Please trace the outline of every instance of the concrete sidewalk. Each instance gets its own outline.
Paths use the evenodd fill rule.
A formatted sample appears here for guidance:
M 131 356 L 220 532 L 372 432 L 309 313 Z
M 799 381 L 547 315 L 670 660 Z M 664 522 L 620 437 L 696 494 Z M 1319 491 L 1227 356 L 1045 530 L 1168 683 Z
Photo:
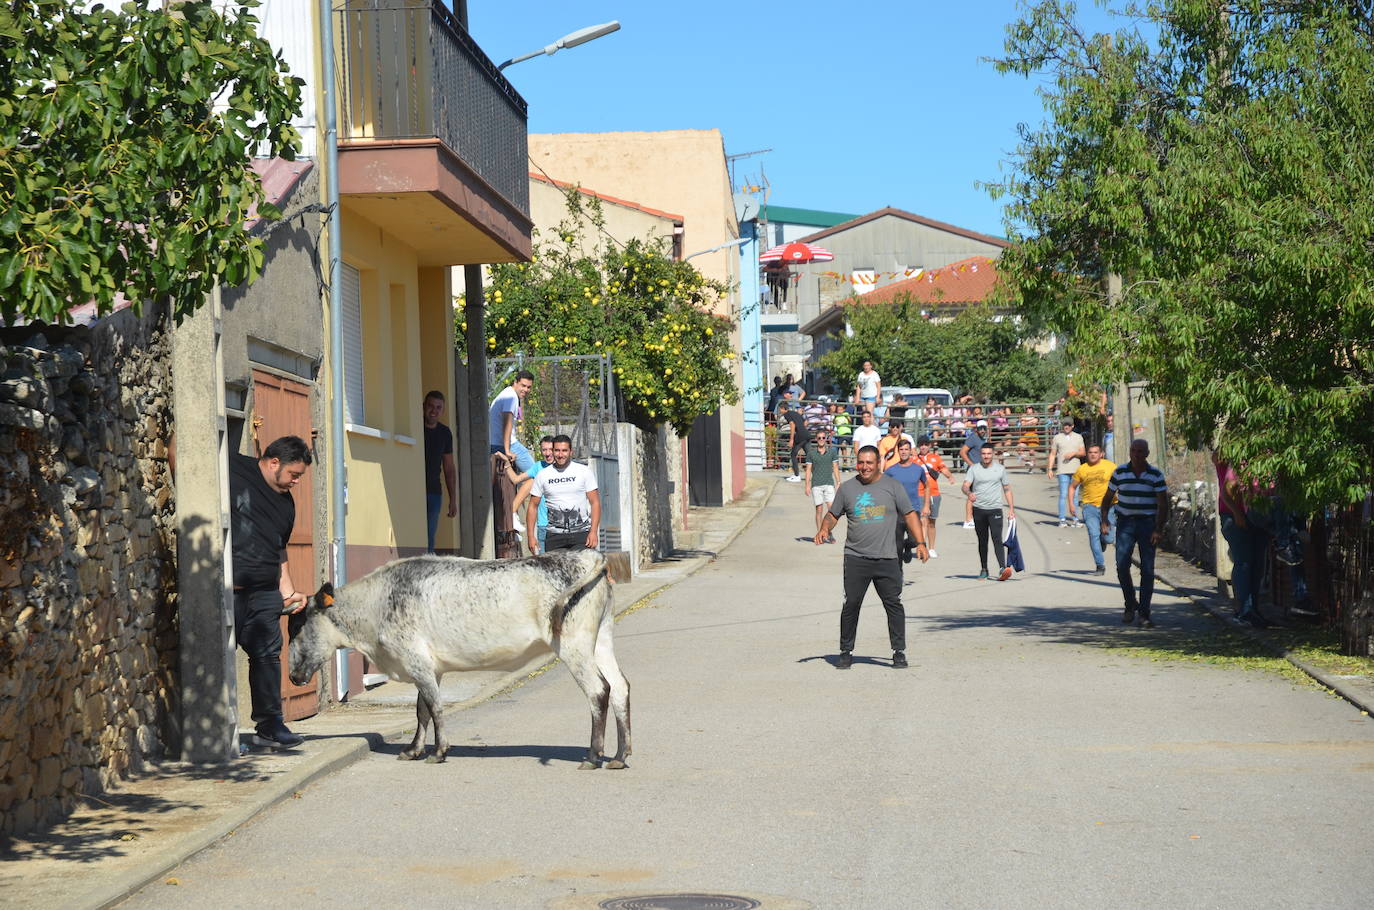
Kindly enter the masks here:
M 117 791 L 83 799 L 84 805 L 60 825 L 37 837 L 15 840 L 0 857 L 0 907 L 102 908 L 112 906 L 146 885 L 159 880 L 184 860 L 223 838 L 273 804 L 296 795 L 309 784 L 363 758 L 386 742 L 409 736 L 415 730 L 414 687 L 390 681 L 324 713 L 290 725 L 307 740 L 301 748 L 288 752 L 254 752 L 221 767 L 166 762 L 127 782 Z M 751 474 L 743 497 L 724 508 L 691 508 L 683 542 L 691 546 L 614 587 L 617 614 L 627 612 L 703 568 L 728 546 L 766 505 L 781 474 Z M 448 673 L 441 688 L 447 711 L 467 709 L 519 685 L 555 662 L 542 656 L 513 672 Z

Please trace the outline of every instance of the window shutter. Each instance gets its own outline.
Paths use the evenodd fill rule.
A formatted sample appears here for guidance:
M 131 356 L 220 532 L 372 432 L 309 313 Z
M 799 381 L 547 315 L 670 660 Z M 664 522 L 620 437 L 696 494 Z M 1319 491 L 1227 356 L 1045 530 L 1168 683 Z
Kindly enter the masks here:
M 357 269 L 345 264 L 342 267 L 341 307 L 344 354 L 345 406 L 345 422 L 356 425 L 365 425 L 363 355 L 361 308 L 360 275 Z

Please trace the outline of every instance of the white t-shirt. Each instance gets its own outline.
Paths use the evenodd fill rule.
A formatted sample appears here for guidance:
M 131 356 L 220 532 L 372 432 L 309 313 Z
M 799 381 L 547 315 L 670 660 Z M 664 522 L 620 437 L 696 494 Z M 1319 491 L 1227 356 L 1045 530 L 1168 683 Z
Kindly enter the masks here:
M 875 446 L 884 434 L 883 430 L 876 425 L 867 425 L 854 428 L 852 439 L 855 451 L 865 446 Z
M 587 494 L 598 489 L 596 474 L 589 466 L 571 460 L 564 469 L 560 470 L 554 465 L 539 471 L 533 480 L 531 495 L 540 498 L 541 506 L 547 506 L 547 530 L 549 534 L 568 534 L 589 532 L 591 525 L 591 510 Z
M 493 446 L 504 446 L 504 427 L 503 415 L 509 413 L 513 415 L 512 440 L 516 439 L 516 429 L 522 417 L 522 410 L 518 396 L 513 385 L 509 386 L 497 395 L 490 406 L 489 415 L 489 444 Z
M 861 397 L 870 398 L 876 398 L 878 387 L 880 383 L 880 376 L 876 370 L 870 373 L 860 372 L 857 378 L 857 385 Z

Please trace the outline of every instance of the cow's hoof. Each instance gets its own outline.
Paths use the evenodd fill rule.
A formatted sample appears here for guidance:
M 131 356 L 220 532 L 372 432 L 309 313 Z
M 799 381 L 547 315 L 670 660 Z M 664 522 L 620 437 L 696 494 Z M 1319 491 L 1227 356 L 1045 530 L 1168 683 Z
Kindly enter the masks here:
M 627 764 L 621 760 L 611 760 L 604 766 L 610 770 L 623 770 L 627 768 Z
M 446 760 L 446 750 L 442 752 L 436 752 L 430 755 L 425 759 L 426 763 L 436 764 L 439 763 L 444 763 Z
M 423 756 L 423 752 L 412 752 L 407 750 L 400 752 L 397 756 L 398 760 L 407 761 L 415 761 Z
M 578 770 L 595 770 L 600 767 L 598 763 L 588 760 L 584 760 L 579 766 Z

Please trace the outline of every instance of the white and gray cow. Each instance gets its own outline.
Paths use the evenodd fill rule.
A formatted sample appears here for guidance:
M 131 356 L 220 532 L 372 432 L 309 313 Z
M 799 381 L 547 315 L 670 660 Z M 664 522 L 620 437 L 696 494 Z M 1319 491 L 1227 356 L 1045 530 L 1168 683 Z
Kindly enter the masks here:
M 591 703 L 592 731 L 589 751 L 581 768 L 597 768 L 602 761 L 608 705 L 617 720 L 618 750 L 605 767 L 621 770 L 630 751 L 629 685 L 614 656 L 612 599 L 605 558 L 593 550 L 575 550 L 516 560 L 477 561 L 452 557 L 422 556 L 394 561 L 335 591 L 326 583 L 305 610 L 290 617 L 289 677 L 298 684 L 306 682 L 339 647 L 354 647 L 391 678 L 410 682 L 418 687 L 416 734 L 399 758 L 416 759 L 424 755 L 427 724 L 433 723 L 436 744 L 428 762 L 444 762 L 447 746 L 443 731 L 439 683 L 443 673 L 455 670 L 516 669 L 540 653 L 553 652 L 562 660 Z

